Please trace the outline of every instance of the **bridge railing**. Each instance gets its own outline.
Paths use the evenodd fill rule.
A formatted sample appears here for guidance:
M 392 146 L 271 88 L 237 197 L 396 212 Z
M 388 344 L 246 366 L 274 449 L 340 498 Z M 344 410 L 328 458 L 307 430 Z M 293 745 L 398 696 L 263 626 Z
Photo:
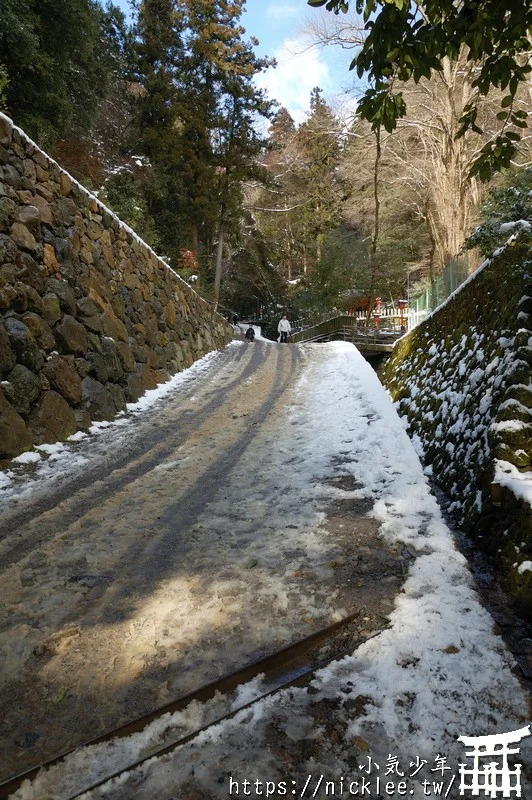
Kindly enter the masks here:
M 401 315 L 400 309 L 389 308 L 381 310 L 379 319 L 380 325 L 375 327 L 373 318 L 367 326 L 367 316 L 365 311 L 355 313 L 331 314 L 322 318 L 302 319 L 296 319 L 291 321 L 293 330 L 294 329 L 299 333 L 302 329 L 315 328 L 320 325 L 340 319 L 347 320 L 346 327 L 350 327 L 354 325 L 362 332 L 369 335 L 368 332 L 377 336 L 381 335 L 387 335 L 391 333 L 404 333 L 404 327 L 410 328 L 406 314 Z
M 353 315 L 341 315 L 301 330 L 291 336 L 290 340 L 294 343 L 316 341 L 326 341 L 330 339 L 342 339 L 355 343 L 370 345 L 380 345 L 387 346 L 392 344 L 404 332 L 389 332 L 381 331 L 377 328 L 365 328 L 361 326 L 359 319 Z

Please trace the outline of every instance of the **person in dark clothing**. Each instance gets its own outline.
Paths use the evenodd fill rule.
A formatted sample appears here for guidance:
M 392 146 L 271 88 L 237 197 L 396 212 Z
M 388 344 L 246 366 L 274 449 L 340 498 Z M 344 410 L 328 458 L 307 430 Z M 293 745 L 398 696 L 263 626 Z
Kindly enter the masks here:
M 237 315 L 235 313 L 233 316 L 233 325 L 236 326 L 238 325 L 239 319 Z
M 255 331 L 253 327 L 249 326 L 247 330 L 246 329 L 245 338 L 250 342 L 254 341 L 255 335 Z

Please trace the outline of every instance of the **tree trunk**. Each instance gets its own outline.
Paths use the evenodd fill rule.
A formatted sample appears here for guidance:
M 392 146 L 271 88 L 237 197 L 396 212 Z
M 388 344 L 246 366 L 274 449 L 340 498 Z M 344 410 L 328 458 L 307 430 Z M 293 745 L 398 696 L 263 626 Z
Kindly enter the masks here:
M 222 262 L 224 239 L 224 228 L 223 217 L 220 222 L 216 258 L 216 266 L 214 288 L 214 294 L 213 298 L 214 310 L 217 311 L 220 294 L 222 271 Z
M 437 304 L 435 296 L 435 290 L 436 286 L 435 282 L 434 261 L 436 250 L 436 240 L 434 235 L 433 226 L 430 221 L 432 217 L 430 209 L 430 203 L 427 199 L 426 206 L 426 212 L 427 226 L 431 245 L 429 253 L 429 269 L 430 291 L 430 310 L 433 311 Z
M 316 261 L 319 262 L 321 261 L 322 253 L 322 248 L 324 239 L 324 235 L 323 233 L 319 233 L 316 238 Z
M 197 266 L 198 270 L 198 279 L 196 285 L 196 289 L 200 290 L 201 274 L 199 260 L 199 231 L 197 222 L 192 222 L 192 250 Z
M 374 167 L 374 206 L 375 210 L 374 217 L 374 230 L 370 254 L 370 287 L 368 293 L 368 303 L 366 317 L 366 327 L 368 326 L 373 309 L 377 275 L 377 251 L 379 232 L 379 218 L 380 204 L 378 190 L 378 182 L 381 153 L 381 132 L 379 127 L 375 130 L 376 142 L 376 151 Z

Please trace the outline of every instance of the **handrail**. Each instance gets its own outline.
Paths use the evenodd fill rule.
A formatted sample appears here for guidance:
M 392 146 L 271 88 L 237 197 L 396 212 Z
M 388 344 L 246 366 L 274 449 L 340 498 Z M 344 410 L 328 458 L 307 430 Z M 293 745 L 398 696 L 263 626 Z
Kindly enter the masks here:
M 357 318 L 350 315 L 341 315 L 309 327 L 292 335 L 290 340 L 295 343 L 323 340 L 339 335 L 352 343 L 374 347 L 381 346 L 384 352 L 391 348 L 396 339 L 403 335 L 403 332 L 399 332 L 387 334 L 375 328 L 371 330 L 366 329 L 360 330 Z

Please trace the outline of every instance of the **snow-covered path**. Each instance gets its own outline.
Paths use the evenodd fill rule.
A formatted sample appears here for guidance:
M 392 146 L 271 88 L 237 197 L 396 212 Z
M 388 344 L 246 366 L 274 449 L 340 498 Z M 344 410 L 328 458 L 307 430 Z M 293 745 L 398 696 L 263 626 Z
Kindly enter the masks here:
M 343 775 L 362 780 L 369 756 L 380 765 L 383 779 L 388 758 L 397 757 L 402 773 L 418 758 L 427 762 L 408 785 L 409 796 L 428 797 L 421 782 L 441 774 L 431 770 L 439 755 L 447 754 L 452 776 L 465 756 L 455 737 L 502 733 L 520 728 L 527 723 L 527 700 L 510 668 L 512 662 L 475 595 L 463 557 L 457 553 L 408 437 L 375 374 L 352 345 L 277 346 L 260 343 L 233 345 L 176 390 L 158 410 L 122 427 L 112 427 L 97 438 L 106 452 L 86 461 L 87 474 L 50 491 L 45 487 L 7 512 L 3 546 L 6 623 L 0 642 L 10 690 L 5 745 L 30 733 L 15 690 L 37 675 L 45 714 L 32 721 L 46 737 L 76 718 L 67 709 L 93 702 L 94 727 L 105 726 L 121 702 L 128 710 L 183 693 L 257 655 L 308 633 L 371 599 L 367 627 L 386 612 L 387 596 L 375 597 L 370 573 L 359 582 L 351 561 L 378 551 L 389 555 L 383 584 L 400 589 L 392 555 L 404 544 L 417 556 L 390 616 L 393 625 L 317 675 L 312 688 L 280 692 L 129 776 L 89 796 L 113 798 L 227 797 L 241 781 L 285 782 L 285 794 L 300 794 L 308 775 L 312 775 L 311 797 L 320 774 L 338 782 Z M 195 708 L 178 721 L 167 720 L 151 734 L 81 752 L 16 796 L 30 798 L 59 797 L 107 763 L 118 764 L 125 753 L 142 753 L 172 725 L 197 725 L 203 710 Z M 341 500 L 360 510 L 331 528 L 332 511 Z M 522 742 L 522 762 L 530 761 L 530 746 Z M 84 457 L 96 446 L 82 441 Z M 45 499 L 58 491 L 59 506 Z M 32 522 L 32 506 L 43 512 Z M 261 693 L 257 683 L 246 694 Z M 320 785 L 313 796 L 326 796 Z M 128 447 L 128 461 L 119 454 Z M 448 796 L 458 796 L 454 784 Z
M 57 461 L 42 465 L 43 479 L 12 486 L 11 507 L 4 516 L 2 551 L 3 608 L 0 635 L 3 665 L 1 774 L 7 776 L 96 737 L 169 702 L 356 611 L 360 611 L 360 629 L 369 632 L 381 628 L 403 577 L 397 556 L 374 548 L 378 524 L 358 513 L 357 543 L 367 551 L 363 565 L 353 547 L 353 515 L 351 508 L 346 526 L 330 486 L 315 487 L 333 474 L 330 451 L 309 458 L 305 446 L 306 420 L 288 415 L 303 402 L 293 391 L 309 357 L 300 349 L 259 343 L 234 345 L 209 359 L 210 364 L 183 387 L 182 382 L 152 411 L 104 429 L 96 439 L 77 442 L 69 464 L 68 448 L 59 450 Z

